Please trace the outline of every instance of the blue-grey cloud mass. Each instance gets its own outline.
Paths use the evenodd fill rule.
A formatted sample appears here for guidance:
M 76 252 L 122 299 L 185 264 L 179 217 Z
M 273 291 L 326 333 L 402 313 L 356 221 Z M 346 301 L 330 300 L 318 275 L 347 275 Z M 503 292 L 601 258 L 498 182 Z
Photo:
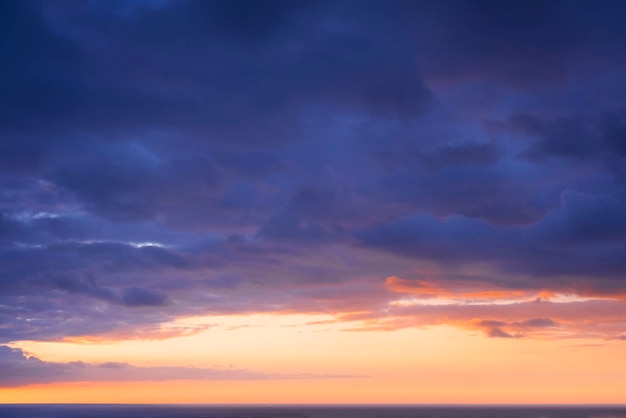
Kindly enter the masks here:
M 151 329 L 184 315 L 266 312 L 370 312 L 368 320 L 389 314 L 388 305 L 402 295 L 384 283 L 391 275 L 458 295 L 490 291 L 606 299 L 617 316 L 626 297 L 626 57 L 625 5 L 617 2 L 547 1 L 280 1 L 209 0 L 52 2 L 0 1 L 0 224 L 0 342 L 50 340 Z M 573 317 L 571 312 L 511 314 L 497 308 L 474 315 L 437 308 L 408 308 L 396 316 L 411 315 L 411 323 L 440 323 L 449 317 L 480 318 L 479 328 L 492 337 L 521 336 Z M 592 310 L 607 327 L 573 326 L 572 331 L 600 338 L 624 336 L 618 320 Z

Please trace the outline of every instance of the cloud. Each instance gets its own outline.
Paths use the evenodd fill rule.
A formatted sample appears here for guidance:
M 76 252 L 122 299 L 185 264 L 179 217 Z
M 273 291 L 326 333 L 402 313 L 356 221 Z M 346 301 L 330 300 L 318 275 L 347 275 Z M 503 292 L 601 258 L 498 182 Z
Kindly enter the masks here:
M 415 64 L 408 57 L 390 51 L 368 31 L 364 21 L 358 15 L 352 18 L 353 28 L 343 31 L 323 26 L 328 11 L 314 4 L 307 7 L 295 7 L 283 2 L 270 2 L 260 7 L 237 2 L 231 5 L 223 5 L 219 2 L 186 1 L 170 3 L 160 8 L 138 7 L 125 17 L 115 13 L 106 14 L 95 5 L 75 5 L 69 8 L 38 8 L 35 2 L 6 8 L 4 15 L 21 24 L 6 27 L 9 35 L 19 38 L 21 31 L 28 34 L 25 49 L 46 51 L 40 59 L 64 63 L 65 73 L 54 71 L 60 64 L 53 65 L 47 72 L 33 71 L 27 75 L 19 73 L 19 69 L 32 64 L 33 57 L 11 50 L 15 70 L 12 90 L 16 96 L 29 92 L 34 96 L 48 94 L 48 100 L 37 108 L 28 102 L 13 112 L 41 112 L 41 125 L 68 129 L 73 121 L 83 128 L 114 131 L 150 126 L 148 128 L 204 129 L 246 141 L 276 141 L 265 135 L 247 139 L 230 135 L 233 131 L 246 132 L 246 127 L 236 128 L 235 121 L 241 117 L 267 132 L 276 132 L 263 120 L 292 102 L 306 97 L 312 100 L 336 100 L 385 112 L 413 113 L 422 109 L 430 95 L 413 70 Z M 128 58 L 136 54 L 133 66 L 112 66 L 107 60 L 111 55 Z M 150 58 L 169 63 L 155 73 Z M 85 19 L 70 21 L 66 16 L 79 12 Z M 187 80 L 179 85 L 169 77 L 177 74 Z M 54 89 L 55 85 L 64 87 L 64 96 Z M 256 56 L 251 51 L 262 51 L 266 57 Z M 98 40 L 108 41 L 98 49 Z M 44 114 L 49 109 L 56 119 Z M 354 76 L 356 68 L 361 70 L 359 77 Z M 149 75 L 138 80 L 137 74 Z M 296 42 L 298 51 L 290 49 Z M 232 55 L 229 50 L 242 52 Z
M 565 12 L 560 2 L 530 2 L 518 1 L 496 5 L 489 2 L 456 1 L 446 5 L 430 3 L 426 7 L 414 6 L 414 10 L 422 12 L 422 16 L 411 15 L 415 23 L 421 23 L 414 30 L 417 45 L 422 48 L 426 76 L 442 83 L 477 81 L 487 80 L 522 90 L 530 90 L 566 82 L 569 76 L 590 64 L 578 61 L 581 55 L 590 58 L 600 55 L 616 66 L 622 65 L 621 55 L 616 49 L 616 43 L 610 38 L 623 39 L 624 31 L 618 27 L 610 16 L 621 11 L 621 6 L 608 6 L 591 14 L 582 4 Z M 602 44 L 605 49 L 599 53 L 587 46 Z M 432 29 L 448 22 L 446 29 L 436 31 Z M 601 34 L 597 27 L 606 27 L 607 31 Z
M 516 337 L 506 332 L 501 328 L 497 326 L 488 326 L 485 331 L 488 337 L 493 338 L 514 338 Z
M 498 268 L 503 272 L 541 276 L 540 284 L 529 283 L 528 286 L 541 286 L 546 289 L 566 289 L 572 285 L 572 277 L 584 278 L 594 274 L 596 282 L 587 284 L 591 295 L 594 287 L 601 294 L 605 286 L 616 292 L 621 288 L 622 262 L 626 249 L 621 238 L 623 211 L 621 202 L 604 196 L 591 196 L 571 191 L 562 193 L 561 208 L 551 211 L 539 222 L 530 226 L 515 226 L 497 228 L 484 221 L 455 215 L 443 221 L 426 214 L 412 215 L 393 222 L 371 227 L 358 232 L 357 236 L 363 245 L 418 259 L 450 263 L 476 262 L 489 263 Z M 570 279 L 560 280 L 566 274 Z M 597 245 L 597 251 L 589 250 Z M 568 290 L 575 290 L 575 284 Z
M 537 139 L 521 155 L 534 162 L 540 162 L 550 158 L 564 158 L 579 164 L 583 162 L 596 160 L 601 164 L 606 164 L 612 159 L 618 159 L 624 157 L 624 117 L 623 110 L 610 112 L 582 114 L 564 118 L 547 119 L 528 114 L 513 115 L 508 122 L 510 128 Z
M 496 320 L 480 320 L 476 322 L 476 326 L 484 331 L 487 336 L 493 338 L 519 338 L 524 337 L 527 332 L 535 328 L 552 328 L 560 326 L 549 318 L 533 318 L 531 319 L 509 323 Z
M 452 144 L 446 145 L 430 150 L 425 151 L 421 156 L 427 166 L 434 169 L 449 165 L 456 166 L 472 164 L 481 165 L 489 165 L 497 162 L 499 155 L 498 149 L 494 144 L 486 143 L 462 143 L 458 144 Z
M 0 349 L 0 366 L 3 372 L 0 378 L 0 387 L 16 387 L 37 384 L 44 384 L 60 382 L 108 382 L 131 381 L 200 380 L 239 380 L 280 379 L 306 379 L 322 377 L 327 378 L 348 378 L 353 377 L 346 375 L 331 375 L 319 376 L 312 374 L 301 374 L 287 375 L 262 373 L 231 367 L 216 368 L 174 367 L 139 367 L 124 363 L 109 362 L 101 363 L 69 362 L 65 363 L 44 361 L 34 356 L 26 354 L 22 350 L 2 345 Z
M 446 303 L 434 303 L 421 299 L 401 298 L 382 309 L 356 315 L 348 315 L 339 319 L 346 321 L 346 330 L 373 331 L 388 331 L 414 327 L 422 327 L 446 324 L 471 331 L 479 331 L 489 337 L 502 337 L 507 338 L 505 334 L 517 338 L 566 339 L 574 338 L 597 339 L 615 339 L 622 334 L 620 319 L 625 309 L 622 300 L 575 298 L 571 301 L 549 300 L 522 298 L 515 300 L 504 300 L 478 301 L 471 303 L 460 301 L 446 301 Z
M 523 321 L 519 323 L 513 324 L 515 325 L 519 325 L 519 326 L 535 328 L 536 327 L 553 327 L 558 326 L 554 321 L 549 318 L 533 318 L 535 319 L 531 319 Z
M 572 243 L 575 242 L 624 242 L 623 238 L 626 231 L 626 202 L 609 195 L 603 195 L 595 196 L 574 191 L 564 191 L 561 197 L 561 210 L 550 212 L 535 229 L 538 235 L 537 239 Z
M 586 311 L 598 325 L 568 323 L 574 313 L 522 303 L 514 315 L 497 303 L 548 297 L 595 298 L 613 308 L 625 298 L 626 165 L 624 161 L 624 44 L 623 6 L 616 4 L 562 6 L 559 2 L 386 2 L 186 1 L 164 2 L 68 2 L 8 1 L 0 5 L 0 60 L 0 150 L 0 342 L 108 337 L 165 337 L 162 325 L 183 316 L 207 313 L 335 312 L 338 320 L 391 328 L 420 324 L 450 323 L 473 329 L 471 319 L 502 321 L 491 334 L 558 336 L 571 331 L 603 338 L 620 334 L 612 317 L 590 308 Z M 420 306 L 413 301 L 450 304 L 439 308 Z M 397 313 L 398 320 L 390 320 L 385 308 Z
M 162 293 L 143 288 L 133 286 L 124 290 L 122 297 L 123 303 L 127 306 L 162 306 L 166 301 L 167 297 Z

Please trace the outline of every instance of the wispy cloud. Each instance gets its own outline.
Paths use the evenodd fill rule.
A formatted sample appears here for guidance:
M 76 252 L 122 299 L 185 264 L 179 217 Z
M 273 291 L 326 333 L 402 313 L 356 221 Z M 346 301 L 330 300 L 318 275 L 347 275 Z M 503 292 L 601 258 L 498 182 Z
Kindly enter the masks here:
M 3 371 L 0 377 L 0 387 L 14 387 L 28 385 L 61 382 L 105 382 L 138 381 L 197 380 L 248 380 L 271 379 L 309 379 L 326 378 L 324 379 L 363 377 L 348 375 L 325 375 L 309 373 L 293 374 L 265 373 L 236 368 L 231 366 L 218 368 L 186 367 L 140 367 L 125 363 L 111 362 L 100 363 L 70 362 L 63 363 L 43 361 L 36 357 L 28 355 L 19 349 L 6 346 L 0 346 L 0 366 Z

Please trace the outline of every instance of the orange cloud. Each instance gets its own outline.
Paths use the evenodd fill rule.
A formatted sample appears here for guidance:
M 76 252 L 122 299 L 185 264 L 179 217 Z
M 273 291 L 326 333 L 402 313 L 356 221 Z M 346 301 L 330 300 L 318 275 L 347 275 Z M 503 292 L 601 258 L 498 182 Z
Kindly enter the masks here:
M 86 344 L 101 343 L 128 340 L 163 340 L 172 338 L 183 337 L 197 334 L 210 328 L 216 325 L 210 324 L 184 325 L 172 323 L 169 324 L 149 325 L 137 328 L 129 327 L 118 329 L 112 332 L 74 337 L 65 337 L 59 341 L 79 344 Z
M 390 291 L 398 293 L 408 293 L 426 296 L 439 296 L 446 295 L 448 292 L 441 288 L 437 287 L 432 283 L 426 281 L 416 280 L 407 280 L 394 276 L 390 276 L 385 279 L 385 284 Z
M 486 290 L 457 292 L 451 291 L 437 286 L 431 282 L 420 280 L 409 280 L 394 276 L 388 276 L 385 281 L 385 286 L 391 291 L 397 293 L 404 293 L 422 296 L 423 297 L 437 297 L 451 299 L 515 299 L 529 296 L 528 292 L 517 290 Z

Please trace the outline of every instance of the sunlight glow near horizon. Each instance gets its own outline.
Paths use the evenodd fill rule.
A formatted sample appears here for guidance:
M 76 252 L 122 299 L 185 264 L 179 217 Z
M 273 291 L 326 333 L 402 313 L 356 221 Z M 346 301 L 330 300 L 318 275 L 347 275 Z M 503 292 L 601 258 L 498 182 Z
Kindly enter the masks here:
M 0 389 L 0 402 L 105 402 L 216 403 L 528 403 L 555 402 L 592 403 L 620 402 L 626 390 L 623 352 L 619 343 L 589 344 L 589 340 L 560 340 L 552 341 L 505 339 L 489 339 L 474 332 L 443 325 L 390 331 L 347 331 L 346 323 L 326 322 L 333 318 L 328 315 L 276 315 L 257 314 L 190 318 L 178 321 L 187 325 L 213 324 L 205 330 L 193 335 L 162 340 L 131 340 L 83 343 L 57 342 L 25 342 L 15 345 L 46 361 L 127 362 L 140 366 L 180 366 L 226 368 L 233 367 L 278 375 L 260 380 L 208 381 L 60 383 Z M 303 373 L 312 375 L 305 379 L 290 377 Z

